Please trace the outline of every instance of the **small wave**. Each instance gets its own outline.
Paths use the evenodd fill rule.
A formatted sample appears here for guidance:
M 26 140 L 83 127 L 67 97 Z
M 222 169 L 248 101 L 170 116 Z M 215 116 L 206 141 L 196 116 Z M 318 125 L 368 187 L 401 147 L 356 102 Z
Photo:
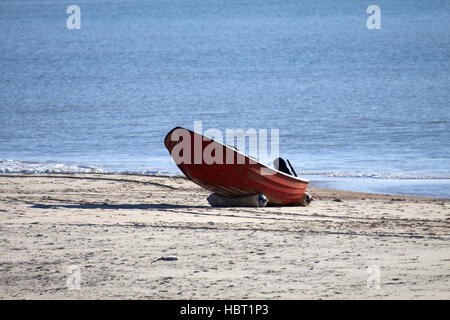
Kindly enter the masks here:
M 132 174 L 155 175 L 169 175 L 172 173 L 162 170 L 115 170 L 114 169 L 108 170 L 99 166 L 75 164 L 67 164 L 69 163 L 51 161 L 47 162 L 26 161 L 12 160 L 0 160 L 0 174 L 52 174 L 56 173 L 69 174 L 78 174 L 97 173 L 108 174 L 106 173 L 115 174 Z
M 30 161 L 6 160 L 0 160 L 0 173 L 7 174 L 17 173 L 18 174 L 30 174 L 53 173 L 107 173 L 107 171 L 101 168 L 96 166 L 74 165 L 57 162 L 42 163 L 38 162 Z
M 176 175 L 172 173 L 167 171 L 159 170 L 126 170 L 124 171 L 119 171 L 111 172 L 109 173 L 126 174 L 133 174 L 152 175 L 166 175 L 164 176 Z
M 438 179 L 450 179 L 450 175 L 432 175 L 424 173 L 375 173 L 353 172 L 308 172 L 300 172 L 300 175 L 317 176 L 322 176 L 340 178 L 361 178 L 384 179 L 395 179 L 404 180 L 408 179 L 423 180 L 427 179 L 431 180 Z
M 179 175 L 178 169 L 174 171 L 157 169 L 147 170 L 127 170 L 107 167 L 108 169 L 101 166 L 67 163 L 58 161 L 36 162 L 38 161 L 5 160 L 0 160 L 0 174 L 50 174 L 54 173 L 73 174 L 97 173 L 110 174 L 131 174 L 154 175 Z M 301 176 L 319 176 L 333 178 L 359 178 L 382 179 L 415 179 L 419 180 L 450 179 L 450 174 L 433 174 L 417 172 L 413 173 L 376 173 L 365 172 L 311 171 L 303 171 L 297 173 Z

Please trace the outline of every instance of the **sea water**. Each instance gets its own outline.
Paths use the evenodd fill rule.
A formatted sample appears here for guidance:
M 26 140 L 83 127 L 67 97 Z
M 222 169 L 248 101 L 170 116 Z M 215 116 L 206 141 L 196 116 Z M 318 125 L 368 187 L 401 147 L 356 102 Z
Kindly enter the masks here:
M 279 129 L 279 149 L 281 156 L 289 159 L 298 173 L 310 179 L 312 185 L 351 190 L 450 197 L 450 1 L 418 1 L 396 0 L 384 1 L 246 0 L 189 0 L 157 1 L 81 0 L 77 2 L 6 0 L 0 1 L 0 173 L 61 172 L 123 172 L 181 174 L 163 144 L 164 137 L 175 125 L 193 129 L 194 121 L 202 121 L 203 129 Z M 72 3 L 80 8 L 79 30 L 67 28 L 72 15 L 66 11 Z M 380 29 L 368 29 L 367 22 L 373 13 L 366 11 L 370 5 L 378 5 Z

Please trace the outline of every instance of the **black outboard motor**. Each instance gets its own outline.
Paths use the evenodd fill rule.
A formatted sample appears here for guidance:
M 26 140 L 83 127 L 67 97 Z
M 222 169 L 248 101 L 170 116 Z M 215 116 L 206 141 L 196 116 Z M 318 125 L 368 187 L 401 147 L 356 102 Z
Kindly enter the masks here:
M 287 174 L 292 175 L 292 174 L 286 164 L 285 160 L 279 157 L 280 158 L 275 159 L 273 162 L 275 169 L 277 169 L 277 170 Z

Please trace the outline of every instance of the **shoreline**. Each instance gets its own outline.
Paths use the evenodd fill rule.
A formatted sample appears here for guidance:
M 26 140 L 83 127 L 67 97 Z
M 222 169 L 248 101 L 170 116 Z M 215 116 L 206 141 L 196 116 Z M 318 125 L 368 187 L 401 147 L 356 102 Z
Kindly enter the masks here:
M 206 199 L 210 193 L 182 176 L 95 174 L 7 174 L 0 176 L 0 299 L 450 299 L 450 199 L 374 194 L 315 188 L 306 189 L 315 199 L 308 207 L 211 208 Z M 68 287 L 69 267 L 79 267 L 82 287 L 74 291 Z M 381 290 L 369 288 L 368 270 L 374 266 L 379 269 Z
M 332 197 L 347 199 L 354 199 L 358 198 L 365 199 L 389 199 L 396 201 L 408 200 L 415 201 L 450 201 L 450 198 L 444 197 L 424 196 L 386 193 L 364 192 L 354 191 L 339 189 L 319 187 L 311 187 L 310 184 L 315 181 L 309 181 L 307 192 L 309 191 L 314 193 L 322 199 L 329 199 Z M 168 174 L 122 173 L 0 173 L 0 178 L 5 177 L 30 177 L 80 179 L 95 179 L 96 176 L 109 176 L 114 177 L 118 176 L 131 177 L 168 178 L 183 179 L 190 181 L 187 177 L 181 174 L 172 175 Z

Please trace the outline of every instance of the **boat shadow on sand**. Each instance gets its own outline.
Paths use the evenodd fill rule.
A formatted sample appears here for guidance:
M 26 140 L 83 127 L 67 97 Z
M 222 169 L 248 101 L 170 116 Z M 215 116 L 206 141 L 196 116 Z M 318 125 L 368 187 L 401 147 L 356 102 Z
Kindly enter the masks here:
M 130 210 L 146 210 L 157 209 L 161 210 L 174 209 L 199 209 L 210 208 L 210 206 L 188 205 L 166 204 L 160 203 L 162 204 L 109 204 L 105 203 L 101 204 L 91 203 L 69 204 L 43 204 L 35 203 L 30 207 L 41 209 L 56 209 L 60 208 L 73 209 L 106 209 L 119 210 L 123 209 Z

